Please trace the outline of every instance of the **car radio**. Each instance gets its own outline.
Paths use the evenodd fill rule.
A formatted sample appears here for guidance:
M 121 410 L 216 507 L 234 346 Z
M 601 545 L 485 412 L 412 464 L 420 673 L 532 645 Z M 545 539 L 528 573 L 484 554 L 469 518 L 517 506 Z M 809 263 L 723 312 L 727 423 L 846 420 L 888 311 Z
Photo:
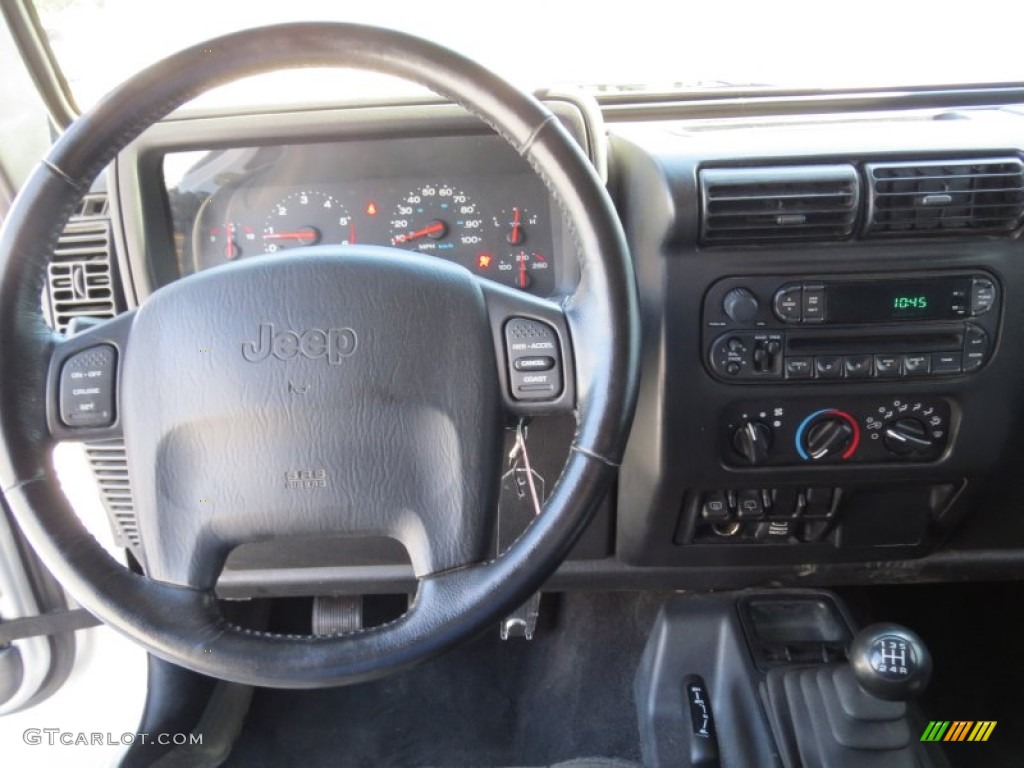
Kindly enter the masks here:
M 745 383 L 761 381 L 812 381 L 913 379 L 974 373 L 985 365 L 995 345 L 1000 313 L 1000 287 L 994 275 L 973 271 L 927 274 L 835 276 L 796 279 L 782 276 L 732 277 L 715 282 L 704 297 L 702 328 L 706 365 L 718 379 Z

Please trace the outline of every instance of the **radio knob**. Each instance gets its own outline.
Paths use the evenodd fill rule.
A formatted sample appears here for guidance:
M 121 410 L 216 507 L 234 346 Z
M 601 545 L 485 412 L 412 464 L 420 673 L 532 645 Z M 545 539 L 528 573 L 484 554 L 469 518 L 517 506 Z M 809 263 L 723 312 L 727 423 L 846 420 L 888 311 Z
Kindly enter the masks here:
M 761 422 L 751 421 L 744 424 L 734 432 L 732 443 L 734 450 L 746 459 L 750 465 L 759 465 L 764 463 L 767 458 L 773 437 L 772 428 Z
M 823 410 L 808 417 L 798 429 L 796 438 L 798 453 L 804 460 L 819 461 L 834 458 L 849 459 L 856 450 L 860 439 L 860 429 L 855 419 L 847 413 L 836 410 Z
M 888 424 L 883 433 L 883 442 L 887 449 L 896 454 L 901 455 L 921 454 L 928 453 L 934 446 L 934 441 L 928 433 L 926 426 L 919 420 L 915 418 L 904 418 Z
M 740 287 L 730 290 L 723 299 L 723 310 L 730 319 L 738 323 L 749 323 L 756 318 L 760 307 L 758 299 L 749 289 Z

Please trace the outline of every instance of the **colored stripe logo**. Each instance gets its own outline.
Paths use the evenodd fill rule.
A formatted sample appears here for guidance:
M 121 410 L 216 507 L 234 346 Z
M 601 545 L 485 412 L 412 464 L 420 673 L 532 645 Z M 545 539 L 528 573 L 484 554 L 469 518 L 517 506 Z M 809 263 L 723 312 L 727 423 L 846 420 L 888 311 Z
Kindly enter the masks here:
M 951 742 L 981 742 L 988 741 L 998 721 L 930 721 L 921 737 L 921 742 L 936 742 L 940 741 Z

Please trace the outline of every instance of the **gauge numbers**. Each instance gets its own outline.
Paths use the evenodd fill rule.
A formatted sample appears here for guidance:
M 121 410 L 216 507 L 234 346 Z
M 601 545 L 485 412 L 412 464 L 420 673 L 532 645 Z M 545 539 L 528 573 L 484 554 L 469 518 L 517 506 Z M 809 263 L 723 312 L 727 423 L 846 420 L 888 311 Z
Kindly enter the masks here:
M 285 197 L 274 204 L 266 216 L 262 237 L 264 253 L 274 253 L 288 249 L 319 244 L 351 244 L 355 242 L 355 228 L 353 219 L 345 207 L 333 196 L 325 192 L 316 190 L 300 190 Z
M 446 184 L 424 184 L 400 198 L 389 223 L 391 242 L 394 246 L 439 256 L 468 264 L 484 241 L 484 222 L 476 203 L 460 190 Z

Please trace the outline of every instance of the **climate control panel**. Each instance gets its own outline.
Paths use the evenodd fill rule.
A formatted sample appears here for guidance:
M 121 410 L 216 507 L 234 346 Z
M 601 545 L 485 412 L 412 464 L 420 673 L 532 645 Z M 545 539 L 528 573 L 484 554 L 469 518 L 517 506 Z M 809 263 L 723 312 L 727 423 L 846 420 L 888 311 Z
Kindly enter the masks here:
M 949 443 L 954 411 L 949 399 L 938 397 L 897 396 L 879 397 L 803 398 L 799 400 L 753 400 L 734 403 L 722 415 L 720 439 L 724 464 L 737 467 L 817 464 L 915 462 L 934 462 L 944 454 Z

